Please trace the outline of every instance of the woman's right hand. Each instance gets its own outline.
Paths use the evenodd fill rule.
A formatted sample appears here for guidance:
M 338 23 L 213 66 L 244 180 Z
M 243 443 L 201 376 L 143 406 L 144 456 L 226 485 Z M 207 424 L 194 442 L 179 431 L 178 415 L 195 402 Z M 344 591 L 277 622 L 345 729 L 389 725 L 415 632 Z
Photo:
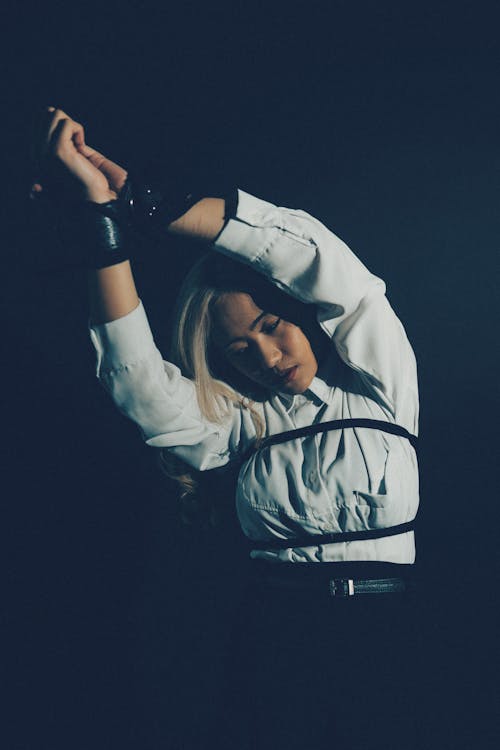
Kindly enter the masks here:
M 116 198 L 126 180 L 127 174 L 126 170 L 114 163 L 86 144 L 83 125 L 70 118 L 63 110 L 48 107 L 45 112 L 38 141 L 34 146 L 34 157 L 38 175 L 32 186 L 31 194 L 34 198 L 43 191 L 56 200 L 58 196 L 67 198 L 68 191 L 74 197 L 99 203 L 103 203 Z

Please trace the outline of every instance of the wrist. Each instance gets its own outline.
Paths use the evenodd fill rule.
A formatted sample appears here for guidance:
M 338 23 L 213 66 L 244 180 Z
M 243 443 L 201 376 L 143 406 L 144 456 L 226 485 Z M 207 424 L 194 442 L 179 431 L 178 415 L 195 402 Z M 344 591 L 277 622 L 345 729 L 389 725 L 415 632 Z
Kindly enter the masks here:
M 126 209 L 116 198 L 104 201 L 105 193 L 101 191 L 99 194 L 93 193 L 100 201 L 81 200 L 66 206 L 66 210 L 59 214 L 59 235 L 65 246 L 73 248 L 72 265 L 85 266 L 89 269 L 99 269 L 119 264 L 132 257 L 134 243 Z
M 83 196 L 84 200 L 89 201 L 93 203 L 101 204 L 106 203 L 113 200 L 116 200 L 117 196 L 113 191 L 109 190 L 104 190 L 101 188 L 94 188 L 88 187 L 85 191 Z
M 128 175 L 127 180 L 119 196 L 119 200 L 127 205 L 131 223 L 138 232 L 147 236 L 161 238 L 169 229 L 170 225 L 182 216 L 204 197 L 204 193 L 187 185 L 185 178 L 172 179 L 168 180 L 148 179 L 133 173 Z

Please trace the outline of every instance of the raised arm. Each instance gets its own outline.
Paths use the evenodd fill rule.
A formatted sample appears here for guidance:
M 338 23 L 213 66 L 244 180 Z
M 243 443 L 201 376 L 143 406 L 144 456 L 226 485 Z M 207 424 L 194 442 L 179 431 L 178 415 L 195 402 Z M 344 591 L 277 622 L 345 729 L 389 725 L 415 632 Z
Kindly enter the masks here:
M 117 199 L 126 181 L 127 171 L 87 144 L 83 126 L 67 115 L 63 110 L 47 107 L 41 123 L 41 138 L 36 147 L 38 151 L 36 158 L 40 174 L 32 189 L 32 194 L 35 198 L 42 190 L 53 192 L 68 190 L 76 197 L 99 204 L 106 204 Z M 90 315 L 92 323 L 103 323 L 122 317 L 137 307 L 139 301 L 130 264 L 128 260 L 100 269 L 89 271 L 89 291 Z M 225 203 L 223 199 L 207 197 L 199 201 L 184 214 L 165 228 L 168 233 L 187 236 L 212 242 L 224 226 Z
M 238 449 L 242 431 L 241 411 L 235 407 L 230 410 L 223 424 L 209 422 L 200 411 L 193 382 L 185 377 L 175 365 L 164 361 L 154 342 L 144 309 L 137 294 L 130 262 L 123 258 L 124 249 L 120 247 L 120 231 L 107 212 L 101 224 L 101 208 L 109 206 L 111 213 L 126 179 L 126 171 L 86 145 L 82 126 L 60 110 L 48 108 L 45 117 L 39 157 L 40 169 L 32 189 L 33 195 L 46 191 L 59 206 L 60 211 L 74 211 L 77 226 L 83 205 L 83 224 L 79 225 L 88 244 L 95 240 L 98 250 L 89 246 L 88 272 L 90 297 L 91 337 L 97 353 L 97 375 L 122 413 L 137 423 L 146 442 L 151 446 L 171 449 L 197 469 L 208 469 L 224 465 Z M 171 230 L 208 238 L 219 230 L 216 216 L 223 216 L 224 208 L 219 200 L 209 201 L 209 213 L 194 205 L 189 216 Z M 77 229 L 67 235 L 68 255 L 82 242 Z M 251 420 L 247 418 L 247 432 L 252 432 Z
M 38 173 L 32 188 L 32 195 L 35 199 L 44 191 L 55 201 L 60 201 L 60 211 L 68 210 L 68 198 L 72 201 L 87 201 L 97 204 L 106 204 L 110 201 L 115 201 L 126 180 L 126 171 L 86 144 L 83 126 L 66 114 L 63 110 L 47 107 L 41 118 L 39 139 L 35 146 L 35 160 Z M 89 279 L 90 318 L 93 323 L 104 323 L 126 315 L 138 306 L 139 301 L 129 260 L 125 260 L 96 270 L 89 268 Z
M 97 270 L 89 270 L 88 277 L 90 320 L 92 324 L 100 324 L 112 321 L 128 314 L 138 306 L 139 300 L 131 267 L 129 260 Z
M 304 302 L 317 305 L 318 323 L 332 339 L 342 359 L 361 376 L 386 404 L 395 416 L 403 403 L 416 398 L 417 384 L 415 358 L 403 327 L 386 298 L 384 282 L 369 271 L 344 242 L 319 221 L 305 212 L 276 206 L 239 190 L 235 201 L 225 203 L 222 199 L 206 198 L 199 201 L 187 212 L 168 226 L 166 233 L 173 232 L 203 239 L 211 243 L 214 249 L 257 270 L 282 289 Z
M 156 197 L 151 204 L 137 204 L 148 209 L 139 217 L 146 232 L 149 225 L 156 235 L 175 233 L 207 241 L 214 249 L 254 268 L 287 292 L 304 302 L 316 304 L 318 309 L 318 321 L 323 329 L 333 340 L 342 359 L 362 376 L 370 387 L 374 388 L 394 414 L 410 390 L 416 394 L 416 371 L 414 357 L 403 327 L 385 297 L 385 284 L 367 269 L 342 240 L 316 219 L 303 211 L 279 207 L 238 190 L 227 200 L 215 197 L 201 198 L 173 221 L 169 221 L 170 211 L 183 205 L 182 192 L 177 195 L 162 191 L 157 184 L 147 191 Z
M 318 323 L 332 339 L 339 354 L 346 364 L 358 373 L 386 404 L 395 417 L 407 403 L 415 401 L 417 386 L 415 358 L 403 327 L 386 298 L 384 282 L 369 271 L 344 242 L 319 221 L 303 211 L 279 207 L 239 190 L 237 210 L 213 244 L 217 250 L 254 268 L 288 293 L 304 302 L 316 304 Z
M 118 264 L 89 272 L 89 292 L 90 318 L 93 323 L 103 323 L 122 317 L 138 306 L 139 301 L 130 262 L 126 261 Z M 197 203 L 185 214 L 169 225 L 167 232 L 174 234 L 195 238 L 209 242 L 213 241 L 224 227 L 225 200 L 218 198 L 205 198 Z M 105 203 L 110 199 L 103 193 L 93 192 L 94 200 L 99 203 Z
M 95 271 L 89 272 L 89 293 L 91 321 L 95 323 L 103 323 L 122 317 L 135 308 L 139 302 L 131 267 L 130 262 L 127 261 Z M 168 226 L 167 232 L 211 242 L 217 237 L 224 225 L 225 201 L 219 198 L 204 198 L 196 204 L 182 216 Z M 110 199 L 103 194 L 98 193 L 96 198 L 91 199 L 103 203 Z
M 195 238 L 209 242 L 213 242 L 223 228 L 225 217 L 225 201 L 221 198 L 206 197 L 199 201 L 178 219 L 169 224 L 167 231 L 170 233 Z

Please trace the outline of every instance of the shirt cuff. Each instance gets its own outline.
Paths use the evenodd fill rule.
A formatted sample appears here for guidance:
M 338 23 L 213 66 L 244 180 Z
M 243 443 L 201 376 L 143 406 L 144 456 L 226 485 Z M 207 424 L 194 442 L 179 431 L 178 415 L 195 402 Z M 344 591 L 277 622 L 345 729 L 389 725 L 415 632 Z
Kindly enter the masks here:
M 97 325 L 89 324 L 90 336 L 97 353 L 97 375 L 103 372 L 117 370 L 145 359 L 151 355 L 156 349 L 153 337 L 146 313 L 141 300 L 134 310 L 122 317 L 109 322 Z
M 270 229 L 276 226 L 278 220 L 278 208 L 273 204 L 253 196 L 241 190 L 237 191 L 238 199 L 236 213 L 234 218 L 230 218 L 214 242 L 214 247 L 224 253 L 233 256 L 244 262 L 253 263 L 264 253 L 271 239 Z

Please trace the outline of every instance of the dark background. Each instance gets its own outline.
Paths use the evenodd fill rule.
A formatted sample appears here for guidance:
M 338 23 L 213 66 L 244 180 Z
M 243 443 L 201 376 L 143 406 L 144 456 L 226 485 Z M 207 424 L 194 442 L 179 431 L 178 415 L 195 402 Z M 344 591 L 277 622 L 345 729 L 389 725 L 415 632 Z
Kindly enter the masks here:
M 88 142 L 125 165 L 157 162 L 163 170 L 183 162 L 202 175 L 228 181 L 279 205 L 304 208 L 331 226 L 387 284 L 389 298 L 406 326 L 420 365 L 422 506 L 417 555 L 425 592 L 420 617 L 426 643 L 426 748 L 493 747 L 499 736 L 493 718 L 495 684 L 498 493 L 497 467 L 498 373 L 496 316 L 499 158 L 499 64 L 497 3 L 373 1 L 285 4 L 251 2 L 239 5 L 107 3 L 99 7 L 63 2 L 34 10 L 25 5 L 3 11 L 4 279 L 2 292 L 5 460 L 3 497 L 7 584 L 4 606 L 7 704 L 3 729 L 7 750 L 198 747 L 217 687 L 219 655 L 238 571 L 246 565 L 246 551 L 230 514 L 219 530 L 181 527 L 171 489 L 158 472 L 152 451 L 142 444 L 137 429 L 118 414 L 94 378 L 94 355 L 88 339 L 85 279 L 80 270 L 43 270 L 48 238 L 34 232 L 25 195 L 30 181 L 29 146 L 34 118 L 45 104 L 60 106 L 86 125 Z M 166 348 L 171 305 L 180 277 L 193 258 L 193 248 L 174 244 L 136 266 L 139 287 L 161 348 Z

